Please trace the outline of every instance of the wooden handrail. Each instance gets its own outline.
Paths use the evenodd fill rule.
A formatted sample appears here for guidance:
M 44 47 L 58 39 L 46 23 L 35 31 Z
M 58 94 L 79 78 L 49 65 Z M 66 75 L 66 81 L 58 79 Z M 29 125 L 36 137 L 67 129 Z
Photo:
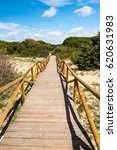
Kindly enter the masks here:
M 77 101 L 76 96 L 78 91 L 81 100 L 82 102 L 82 104 L 86 113 L 90 126 L 95 140 L 98 150 L 100 149 L 100 137 L 97 130 L 94 122 L 89 109 L 85 99 L 83 95 L 82 89 L 81 88 L 79 84 L 80 83 L 92 93 L 96 98 L 100 99 L 100 94 L 95 90 L 88 84 L 77 76 L 72 70 L 66 63 L 65 61 L 60 60 L 59 56 L 57 59 L 57 62 L 58 66 L 66 80 L 67 85 L 68 84 L 72 82 L 74 82 L 73 95 L 74 104 L 76 105 Z M 69 80 L 68 81 L 69 76 L 69 72 L 71 73 L 74 78 L 75 79 Z
M 4 86 L 0 88 L 0 93 L 4 92 L 5 91 L 19 82 L 23 79 L 23 76 L 22 76 L 17 79 L 11 82 Z
M 28 84 L 31 83 L 33 84 L 35 80 L 36 76 L 37 75 L 38 75 L 40 69 L 40 72 L 44 70 L 45 69 L 41 67 L 44 63 L 45 68 L 46 67 L 49 61 L 51 54 L 49 54 L 47 58 L 46 58 L 42 61 L 38 61 L 27 70 L 22 76 L 8 84 L 0 88 L 0 93 L 3 93 L 4 92 L 15 85 L 18 84 L 9 100 L 7 105 L 4 110 L 0 116 L 0 128 L 1 128 L 4 121 L 8 113 L 13 105 L 14 102 L 20 90 L 21 90 L 21 95 L 22 103 L 24 103 L 25 99 L 25 93 L 26 85 L 25 87 L 24 83 L 28 83 Z M 27 82 L 27 80 L 25 79 L 30 72 L 31 72 L 31 80 L 30 80 Z M 35 68 L 35 73 L 34 71 Z
M 96 97 L 99 99 L 100 99 L 100 95 L 99 92 L 98 92 L 94 89 L 88 84 L 78 77 L 73 71 L 66 63 L 67 62 L 63 61 L 61 62 L 64 63 L 67 67 L 68 69 L 75 78 L 77 81 L 78 81 L 86 88 Z
M 99 150 L 100 148 L 100 138 L 98 133 L 94 122 L 88 107 L 86 101 L 86 99 L 85 99 L 81 88 L 77 82 L 78 90 L 79 94 L 83 105 L 88 119 L 89 123 L 93 133 L 96 143 L 96 144 L 98 148 Z

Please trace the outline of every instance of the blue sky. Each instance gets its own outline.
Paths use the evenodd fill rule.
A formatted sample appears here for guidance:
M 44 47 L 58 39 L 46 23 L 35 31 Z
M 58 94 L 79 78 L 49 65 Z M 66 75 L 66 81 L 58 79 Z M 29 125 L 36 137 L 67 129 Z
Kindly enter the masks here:
M 15 41 L 21 41 L 27 38 L 32 38 L 36 40 L 43 40 L 50 43 L 62 43 L 65 38 L 71 36 L 91 36 L 96 35 L 99 30 L 100 22 L 100 5 L 99 0 L 0 0 L 0 40 Z

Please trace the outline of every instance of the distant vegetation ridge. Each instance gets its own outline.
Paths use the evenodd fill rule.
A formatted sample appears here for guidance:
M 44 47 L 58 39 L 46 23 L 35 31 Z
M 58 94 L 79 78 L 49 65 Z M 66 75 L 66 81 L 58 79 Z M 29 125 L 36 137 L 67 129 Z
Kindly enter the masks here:
M 96 35 L 98 36 L 88 37 L 70 37 L 66 38 L 62 44 L 58 45 L 54 45 L 40 41 L 36 41 L 32 39 L 26 39 L 25 41 L 21 42 L 12 42 L 0 41 L 0 53 L 10 55 L 26 57 L 46 57 L 50 51 L 53 54 L 57 54 L 60 58 L 64 59 L 69 58 L 73 63 L 78 64 L 79 71 L 80 70 L 91 70 L 98 69 L 100 66 L 100 34 Z

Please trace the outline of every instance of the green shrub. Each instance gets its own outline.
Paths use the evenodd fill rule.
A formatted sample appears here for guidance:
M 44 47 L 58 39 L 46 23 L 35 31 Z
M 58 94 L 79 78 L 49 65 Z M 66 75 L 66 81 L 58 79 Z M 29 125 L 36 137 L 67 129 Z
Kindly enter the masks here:
M 1 52 L 5 51 L 7 53 L 5 54 L 11 55 L 27 57 L 46 57 L 51 50 L 52 52 L 52 45 L 49 44 L 42 41 L 37 41 L 30 39 L 26 39 L 25 41 L 21 42 L 10 42 L 0 41 L 0 51 L 3 51 Z
M 59 55 L 61 58 L 62 59 L 68 58 L 72 60 L 72 62 L 78 64 L 78 69 L 81 70 L 90 70 L 99 69 L 100 65 L 100 36 L 98 35 L 94 37 L 70 37 L 64 40 L 63 44 L 58 46 L 54 49 L 54 53 Z

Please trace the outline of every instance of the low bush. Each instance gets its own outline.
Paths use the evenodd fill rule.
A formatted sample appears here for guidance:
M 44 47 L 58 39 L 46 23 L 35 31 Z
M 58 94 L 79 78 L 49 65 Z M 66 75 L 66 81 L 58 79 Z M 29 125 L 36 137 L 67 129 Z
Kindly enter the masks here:
M 0 87 L 4 86 L 5 85 L 14 79 L 15 73 L 15 68 L 13 64 L 9 59 L 8 56 L 4 55 L 5 54 L 0 54 Z

